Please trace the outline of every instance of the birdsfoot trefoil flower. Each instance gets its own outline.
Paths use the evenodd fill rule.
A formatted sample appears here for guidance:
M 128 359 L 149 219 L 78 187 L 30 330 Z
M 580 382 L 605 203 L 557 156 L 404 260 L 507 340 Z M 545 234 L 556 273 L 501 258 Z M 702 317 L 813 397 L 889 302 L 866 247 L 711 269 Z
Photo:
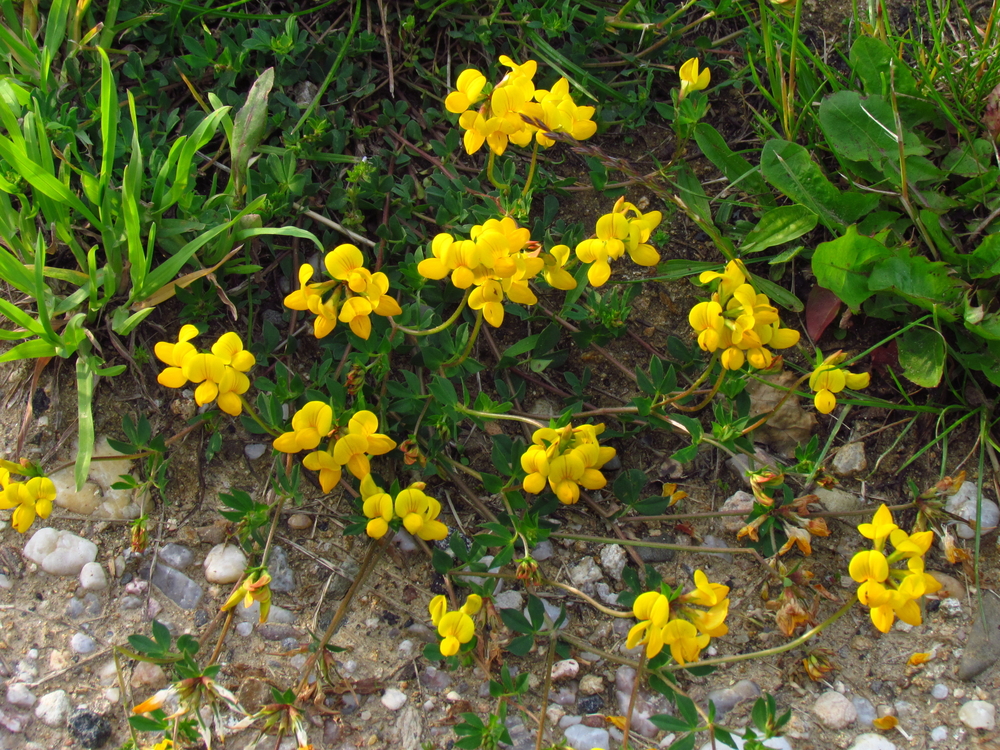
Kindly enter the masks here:
M 457 654 L 462 646 L 470 642 L 475 635 L 475 626 L 473 618 L 480 610 L 482 606 L 482 598 L 476 594 L 470 594 L 463 605 L 458 610 L 449 612 L 447 600 L 444 595 L 439 595 L 433 598 L 428 606 L 432 622 L 442 640 L 439 645 L 440 652 L 444 656 L 451 656 Z

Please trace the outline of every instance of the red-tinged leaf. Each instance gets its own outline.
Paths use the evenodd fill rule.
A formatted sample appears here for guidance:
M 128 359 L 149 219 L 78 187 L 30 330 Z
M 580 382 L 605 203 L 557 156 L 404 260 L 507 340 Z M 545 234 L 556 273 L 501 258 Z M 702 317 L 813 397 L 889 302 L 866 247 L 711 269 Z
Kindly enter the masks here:
M 806 304 L 805 312 L 806 320 L 806 328 L 810 337 L 814 342 L 818 342 L 828 326 L 834 321 L 843 303 L 834 293 L 816 284 L 810 292 Z
M 872 353 L 871 358 L 871 362 L 873 369 L 883 370 L 887 367 L 892 367 L 895 371 L 899 371 L 899 365 L 897 345 L 895 339 L 886 345 L 876 348 Z
M 982 122 L 993 139 L 996 140 L 1000 134 L 1000 84 L 992 90 L 986 99 L 986 105 L 984 113 L 982 117 Z

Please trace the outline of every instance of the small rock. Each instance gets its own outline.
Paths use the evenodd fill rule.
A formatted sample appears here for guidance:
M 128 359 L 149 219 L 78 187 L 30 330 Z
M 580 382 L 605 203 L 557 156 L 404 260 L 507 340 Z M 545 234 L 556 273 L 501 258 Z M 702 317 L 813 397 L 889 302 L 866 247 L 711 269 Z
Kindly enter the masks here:
M 945 506 L 945 510 L 974 524 L 958 524 L 956 530 L 959 537 L 969 539 L 976 537 L 974 527 L 977 516 L 977 485 L 972 482 L 964 482 L 957 492 L 948 499 Z M 983 496 L 981 504 L 981 515 L 979 523 L 983 535 L 995 529 L 1000 521 L 1000 509 L 995 502 Z
M 77 709 L 69 718 L 69 727 L 71 735 L 86 748 L 92 750 L 104 746 L 112 735 L 112 726 L 104 716 L 85 709 Z
M 640 558 L 645 562 L 653 563 L 658 562 L 668 562 L 673 560 L 676 554 L 675 550 L 661 547 L 637 546 L 635 549 Z M 671 535 L 662 535 L 664 536 L 654 537 L 650 536 L 643 538 L 643 542 L 649 543 L 674 544 L 676 539 Z
M 93 542 L 66 531 L 58 531 L 52 528 L 43 528 L 36 532 L 24 547 L 24 557 L 37 564 L 48 574 L 62 576 L 78 576 L 85 564 L 96 561 L 98 548 Z
M 877 716 L 875 706 L 866 698 L 857 695 L 851 697 L 851 701 L 855 708 L 857 715 L 857 723 L 863 727 L 870 727 Z
M 93 653 L 97 648 L 97 644 L 95 640 L 86 634 L 80 633 L 75 633 L 70 640 L 70 648 L 75 653 L 83 655 Z
M 290 625 L 295 623 L 295 614 L 287 609 L 272 604 L 268 616 L 267 623 Z M 260 616 L 260 603 L 255 600 L 249 608 L 245 607 L 241 604 L 235 608 L 237 618 L 254 622 L 259 622 Z
M 858 510 L 862 507 L 860 498 L 853 494 L 839 489 L 826 489 L 821 487 L 815 489 L 814 493 L 827 511 L 833 513 L 844 513 Z M 845 515 L 839 519 L 855 526 L 868 519 L 862 515 Z
M 585 676 L 580 680 L 579 687 L 579 692 L 585 696 L 590 696 L 602 693 L 604 689 L 604 683 L 602 678 L 598 675 L 589 674 Z
M 194 552 L 185 546 L 173 543 L 169 543 L 160 548 L 159 553 L 160 559 L 166 564 L 178 570 L 183 570 L 192 564 L 194 560 Z
M 746 518 L 754 508 L 754 496 L 744 491 L 740 490 L 728 498 L 723 504 L 719 511 L 726 513 L 736 512 L 741 515 L 721 516 L 723 530 L 730 533 L 738 533 L 746 523 Z
M 545 539 L 532 549 L 531 556 L 537 561 L 543 561 L 552 557 L 554 553 L 554 548 L 551 541 Z
M 575 678 L 579 671 L 579 663 L 574 659 L 567 659 L 553 663 L 551 671 L 551 678 L 553 682 Z
M 53 727 L 62 727 L 66 725 L 67 719 L 72 709 L 72 705 L 65 690 L 56 690 L 41 697 L 35 709 L 35 716 L 48 726 Z
M 600 554 L 601 566 L 604 570 L 613 580 L 622 581 L 622 573 L 627 561 L 627 555 L 623 547 L 617 544 L 609 544 L 602 547 Z
M 717 713 L 720 718 L 733 709 L 736 705 L 747 700 L 754 699 L 760 695 L 760 688 L 751 680 L 741 680 L 731 687 L 727 687 L 710 691 L 707 697 L 708 700 L 715 704 Z
M 850 726 L 857 718 L 857 712 L 852 702 L 842 694 L 835 691 L 829 690 L 822 694 L 813 705 L 812 711 L 823 725 L 831 729 L 839 730 Z
M 949 690 L 947 686 L 941 683 L 936 683 L 931 690 L 931 695 L 937 700 L 943 700 L 947 698 L 949 694 Z
M 204 563 L 205 577 L 209 582 L 223 584 L 236 582 L 242 575 L 246 566 L 246 557 L 239 546 L 228 544 L 218 544 L 209 551 Z
M 0 707 L 0 725 L 9 732 L 17 734 L 23 732 L 30 721 L 30 715 L 21 713 L 5 707 Z
M 928 571 L 929 575 L 939 582 L 942 588 L 937 591 L 934 595 L 941 599 L 954 598 L 960 601 L 965 601 L 967 595 L 965 586 L 953 576 L 936 571 Z
M 33 706 L 37 700 L 33 693 L 23 683 L 13 683 L 7 688 L 6 698 L 7 702 L 13 705 L 25 708 L 29 708 Z
M 577 710 L 582 714 L 595 714 L 601 711 L 604 706 L 604 700 L 602 696 L 595 694 L 580 698 L 577 704 Z
M 559 722 L 566 714 L 563 708 L 559 705 L 553 704 L 546 709 L 546 716 L 547 720 L 550 724 L 557 725 Z
M 203 593 L 201 586 L 182 572 L 163 564 L 156 564 L 151 579 L 152 584 L 179 607 L 186 610 L 192 610 L 196 608 L 202 599 Z
M 972 627 L 960 660 L 957 675 L 960 680 L 967 681 L 977 676 L 994 664 L 1000 656 L 1000 597 L 990 591 L 982 591 L 982 612 L 977 611 L 972 619 Z
M 574 750 L 610 750 L 610 735 L 607 729 L 588 727 L 582 724 L 578 724 L 567 727 L 564 736 L 567 745 Z
M 244 450 L 245 455 L 250 461 L 254 461 L 262 457 L 267 449 L 267 445 L 260 443 L 253 443 L 245 445 Z
M 930 739 L 934 742 L 942 742 L 948 738 L 948 728 L 942 725 L 931 730 Z
M 272 578 L 270 587 L 273 592 L 288 593 L 295 591 L 296 587 L 295 573 L 289 563 L 287 553 L 283 547 L 275 545 L 268 561 L 268 571 Z
M 865 733 L 856 737 L 854 742 L 848 750 L 896 750 L 896 745 L 883 736 L 875 733 Z
M 385 707 L 391 711 L 397 711 L 405 705 L 408 699 L 406 694 L 399 690 L 394 688 L 387 688 L 381 698 L 381 702 Z
M 290 625 L 273 622 L 267 622 L 259 627 L 258 632 L 264 640 L 273 641 L 282 641 L 290 638 L 296 640 L 301 636 L 301 632 L 296 628 Z
M 140 607 L 142 603 L 142 600 L 134 596 L 126 596 L 119 600 L 120 608 L 127 610 L 136 609 Z
M 963 704 L 958 712 L 958 717 L 963 724 L 971 729 L 982 729 L 991 732 L 996 726 L 996 711 L 993 704 L 985 701 L 973 700 Z
M 550 694 L 550 700 L 560 705 L 566 706 L 573 705 L 577 700 L 576 682 L 570 682 Z
M 419 681 L 422 686 L 429 690 L 441 691 L 447 688 L 451 683 L 451 678 L 449 674 L 432 666 L 428 666 L 419 674 Z
M 84 565 L 81 570 L 79 576 L 80 583 L 83 588 L 89 591 L 101 591 L 107 588 L 107 579 L 102 565 L 96 562 L 89 562 Z
M 236 626 L 236 632 L 240 635 L 244 637 L 251 635 L 253 631 L 253 623 L 248 621 L 240 621 Z
M 13 587 L 13 583 L 10 580 L 6 574 L 0 573 L 0 589 L 5 589 L 9 590 Z
M 304 530 L 308 529 L 312 526 L 313 522 L 312 518 L 308 515 L 301 513 L 294 513 L 287 520 L 287 524 L 290 529 L 297 530 Z
M 585 587 L 589 583 L 593 583 L 599 581 L 603 578 L 603 574 L 595 562 L 592 557 L 583 557 L 578 564 L 569 569 L 569 574 L 570 582 L 575 586 L 579 588 Z
M 945 619 L 957 619 L 963 617 L 963 608 L 962 603 L 959 599 L 948 597 L 940 601 L 938 611 Z
M 523 597 L 521 593 L 513 589 L 509 589 L 502 592 L 494 597 L 494 606 L 498 609 L 511 609 L 520 610 L 523 606 Z
M 856 476 L 864 472 L 868 466 L 863 442 L 851 442 L 841 447 L 834 456 L 831 465 L 832 473 L 842 477 L 851 477 Z
M 133 671 L 130 682 L 133 688 L 142 692 L 154 692 L 166 686 L 168 679 L 166 674 L 161 666 L 150 662 L 139 661 Z

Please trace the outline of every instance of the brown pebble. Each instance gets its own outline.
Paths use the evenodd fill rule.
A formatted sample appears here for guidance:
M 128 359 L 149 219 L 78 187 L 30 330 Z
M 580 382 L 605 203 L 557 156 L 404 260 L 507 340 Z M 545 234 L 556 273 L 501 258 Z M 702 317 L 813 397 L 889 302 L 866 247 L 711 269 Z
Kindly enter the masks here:
M 603 715 L 591 715 L 583 718 L 580 723 L 585 726 L 596 728 L 602 728 L 606 726 L 606 721 Z
M 850 642 L 851 648 L 860 651 L 869 651 L 873 648 L 873 644 L 871 640 L 863 636 L 854 636 Z
M 287 523 L 288 527 L 295 530 L 304 530 L 310 528 L 312 525 L 313 521 L 311 517 L 305 514 L 300 513 L 296 513 L 288 517 Z
M 941 599 L 952 597 L 964 601 L 967 595 L 964 585 L 953 576 L 935 571 L 927 571 L 931 576 L 941 584 L 942 588 L 933 595 Z

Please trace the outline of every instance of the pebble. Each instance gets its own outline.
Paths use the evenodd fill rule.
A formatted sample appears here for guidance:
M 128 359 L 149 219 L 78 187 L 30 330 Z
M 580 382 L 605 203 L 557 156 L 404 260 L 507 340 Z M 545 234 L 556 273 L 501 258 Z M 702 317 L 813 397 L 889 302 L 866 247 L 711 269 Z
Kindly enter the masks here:
M 7 702 L 13 705 L 25 708 L 29 708 L 34 705 L 37 699 L 27 686 L 21 683 L 13 683 L 7 688 L 6 698 Z
M 582 724 L 576 724 L 566 728 L 564 735 L 566 744 L 574 750 L 610 750 L 610 735 L 607 729 L 588 727 Z
M 157 564 L 151 577 L 152 584 L 179 607 L 186 610 L 192 610 L 197 607 L 203 596 L 203 591 L 200 585 L 183 573 L 164 564 Z
M 236 582 L 242 575 L 246 566 L 247 559 L 240 547 L 229 544 L 219 544 L 212 548 L 206 557 L 204 564 L 205 577 L 209 582 L 223 584 Z
M 72 709 L 72 705 L 65 690 L 57 690 L 46 694 L 39 698 L 35 711 L 35 716 L 48 726 L 53 727 L 62 727 L 66 725 L 67 719 Z
M 870 727 L 877 716 L 875 707 L 868 699 L 861 696 L 852 696 L 851 701 L 855 708 L 857 715 L 857 721 L 860 726 L 865 727 Z
M 408 699 L 406 694 L 395 688 L 387 688 L 381 698 L 381 702 L 385 707 L 391 711 L 396 711 L 402 708 L 406 703 Z
M 852 702 L 842 694 L 833 690 L 828 690 L 819 697 L 812 707 L 812 711 L 823 725 L 829 728 L 837 730 L 850 726 L 857 718 L 857 712 Z
M 313 523 L 313 519 L 308 515 L 301 513 L 296 513 L 289 516 L 287 523 L 288 527 L 293 530 L 305 530 L 310 528 Z
M 945 726 L 941 725 L 931 730 L 930 737 L 933 742 L 941 742 L 948 738 L 949 729 Z
M 852 442 L 841 447 L 835 454 L 831 463 L 831 469 L 834 474 L 843 477 L 852 477 L 864 472 L 868 466 L 863 442 Z
M 251 443 L 244 446 L 244 452 L 247 458 L 252 461 L 256 460 L 262 457 L 267 449 L 267 445 L 260 443 Z
M 272 548 L 271 556 L 268 561 L 268 571 L 272 578 L 270 585 L 272 592 L 287 593 L 295 591 L 297 585 L 294 572 L 289 563 L 287 553 L 283 547 L 276 545 Z
M 267 624 L 277 624 L 292 625 L 295 621 L 295 614 L 288 610 L 277 605 L 272 605 L 268 614 Z M 260 616 L 260 603 L 255 600 L 249 608 L 245 607 L 241 604 L 235 608 L 237 618 L 254 622 L 259 622 Z
M 720 508 L 720 512 L 736 512 L 741 515 L 721 516 L 723 530 L 730 533 L 736 533 L 746 524 L 746 518 L 754 507 L 754 498 L 750 493 L 740 490 L 729 497 Z
M 932 688 L 930 692 L 933 697 L 938 700 L 943 700 L 947 698 L 949 694 L 949 691 L 947 686 L 941 683 L 937 683 Z
M 849 750 L 896 750 L 896 745 L 885 737 L 881 735 L 873 733 L 865 733 L 856 737 L 854 743 L 850 746 Z
M 71 735 L 85 747 L 91 750 L 104 746 L 110 738 L 112 733 L 112 727 L 108 720 L 103 716 L 86 709 L 77 709 L 69 718 L 69 727 Z
M 640 558 L 645 562 L 668 562 L 673 560 L 676 554 L 676 550 L 657 547 L 641 546 L 637 546 L 636 551 Z M 656 537 L 645 537 L 642 541 L 646 542 L 661 543 L 675 543 L 675 538 L 671 535 L 665 535 Z
M 815 489 L 814 494 L 818 497 L 819 501 L 828 512 L 835 513 L 843 513 L 860 509 L 862 505 L 859 497 L 851 493 L 838 489 L 826 489 L 821 487 Z M 840 518 L 845 522 L 856 526 L 867 520 L 864 515 L 847 515 Z
M 18 713 L 0 706 L 0 726 L 4 727 L 8 732 L 15 733 L 21 733 L 30 721 L 30 715 Z
M 551 680 L 555 682 L 563 680 L 575 678 L 579 672 L 579 663 L 574 659 L 567 659 L 553 663 L 551 670 Z
M 419 676 L 419 682 L 425 689 L 440 691 L 446 689 L 451 683 L 451 678 L 449 674 L 432 666 L 427 666 Z
M 551 693 L 550 694 L 550 700 L 560 705 L 568 706 L 576 703 L 577 696 L 576 683 L 571 682 L 566 685 Z
M 710 691 L 706 699 L 715 704 L 718 717 L 722 717 L 740 703 L 760 696 L 760 689 L 752 680 L 741 680 L 732 686 Z
M 546 710 L 546 718 L 549 724 L 557 725 L 566 714 L 562 707 L 552 703 Z
M 0 573 L 0 589 L 10 589 L 14 586 L 7 575 Z
M 124 596 L 119 603 L 121 608 L 127 610 L 136 609 L 140 607 L 142 603 L 142 600 L 135 596 Z
M 965 702 L 958 711 L 958 717 L 963 724 L 971 729 L 982 729 L 988 731 L 992 731 L 996 726 L 996 711 L 994 705 L 985 701 L 975 700 Z
M 194 552 L 185 546 L 174 543 L 169 543 L 160 548 L 159 553 L 159 558 L 168 565 L 178 570 L 183 570 L 192 564 L 194 560 Z
M 957 675 L 960 680 L 967 681 L 979 675 L 995 663 L 1000 656 L 1000 599 L 993 595 L 984 592 L 982 599 L 982 612 L 977 610 L 972 619 L 972 627 L 960 659 Z
M 595 562 L 593 558 L 588 556 L 581 559 L 578 564 L 570 568 L 568 572 L 571 584 L 579 588 L 584 588 L 587 584 L 597 582 L 603 578 L 603 574 L 599 567 Z
M 762 747 L 772 750 L 793 750 L 787 739 L 783 737 L 774 737 L 772 738 L 758 741 Z M 734 733 L 731 736 L 736 746 L 735 750 L 743 750 L 747 741 Z M 701 746 L 700 750 L 713 750 L 712 743 L 709 742 Z M 716 741 L 715 750 L 721 747 L 727 747 Z
M 948 499 L 945 506 L 945 510 L 974 523 L 977 516 L 977 485 L 972 482 L 964 482 L 957 492 Z M 986 534 L 996 528 L 1000 519 L 1000 509 L 994 501 L 983 497 L 981 504 L 981 513 L 979 524 L 982 534 Z M 976 534 L 972 525 L 959 523 L 956 529 L 958 536 L 964 539 L 974 538 Z
M 954 598 L 960 601 L 966 600 L 967 594 L 966 587 L 953 576 L 937 571 L 928 571 L 928 574 L 939 582 L 943 588 L 934 593 L 939 599 Z
M 963 608 L 962 603 L 958 598 L 948 597 L 940 601 L 938 610 L 942 617 L 949 619 L 957 619 L 963 617 Z
M 80 583 L 83 588 L 89 591 L 101 591 L 106 589 L 108 585 L 106 576 L 102 565 L 96 562 L 89 562 L 84 565 L 81 570 L 79 576 Z
M 273 641 L 283 641 L 287 639 L 293 639 L 297 641 L 301 634 L 299 630 L 291 625 L 274 622 L 267 622 L 258 628 L 259 633 L 264 640 Z
M 133 671 L 130 682 L 132 687 L 143 692 L 154 692 L 166 686 L 168 681 L 167 675 L 160 665 L 149 662 L 139 661 Z
M 600 712 L 604 706 L 604 700 L 602 696 L 595 694 L 580 698 L 577 704 L 577 710 L 582 714 L 594 714 Z
M 554 553 L 554 548 L 552 542 L 548 540 L 544 540 L 532 549 L 531 556 L 537 561 L 543 561 L 552 557 Z
M 622 574 L 627 562 L 627 555 L 623 547 L 617 544 L 609 544 L 602 547 L 600 554 L 601 566 L 607 575 L 616 581 L 622 581 Z
M 253 624 L 248 621 L 241 621 L 236 626 L 236 630 L 238 634 L 245 637 L 250 635 L 253 631 Z
M 86 634 L 80 633 L 75 633 L 70 640 L 70 648 L 75 653 L 83 655 L 93 653 L 97 648 L 97 644 L 95 640 Z
M 23 554 L 25 558 L 37 564 L 47 573 L 60 576 L 78 576 L 85 564 L 96 561 L 98 548 L 93 542 L 66 531 L 58 531 L 52 528 L 43 528 L 36 532 L 24 547 Z
M 494 606 L 498 609 L 511 609 L 520 610 L 523 606 L 523 595 L 518 591 L 510 589 L 500 593 L 494 597 Z
M 585 696 L 594 696 L 604 691 L 604 684 L 603 680 L 599 675 L 585 675 L 580 681 L 579 686 L 579 692 Z

